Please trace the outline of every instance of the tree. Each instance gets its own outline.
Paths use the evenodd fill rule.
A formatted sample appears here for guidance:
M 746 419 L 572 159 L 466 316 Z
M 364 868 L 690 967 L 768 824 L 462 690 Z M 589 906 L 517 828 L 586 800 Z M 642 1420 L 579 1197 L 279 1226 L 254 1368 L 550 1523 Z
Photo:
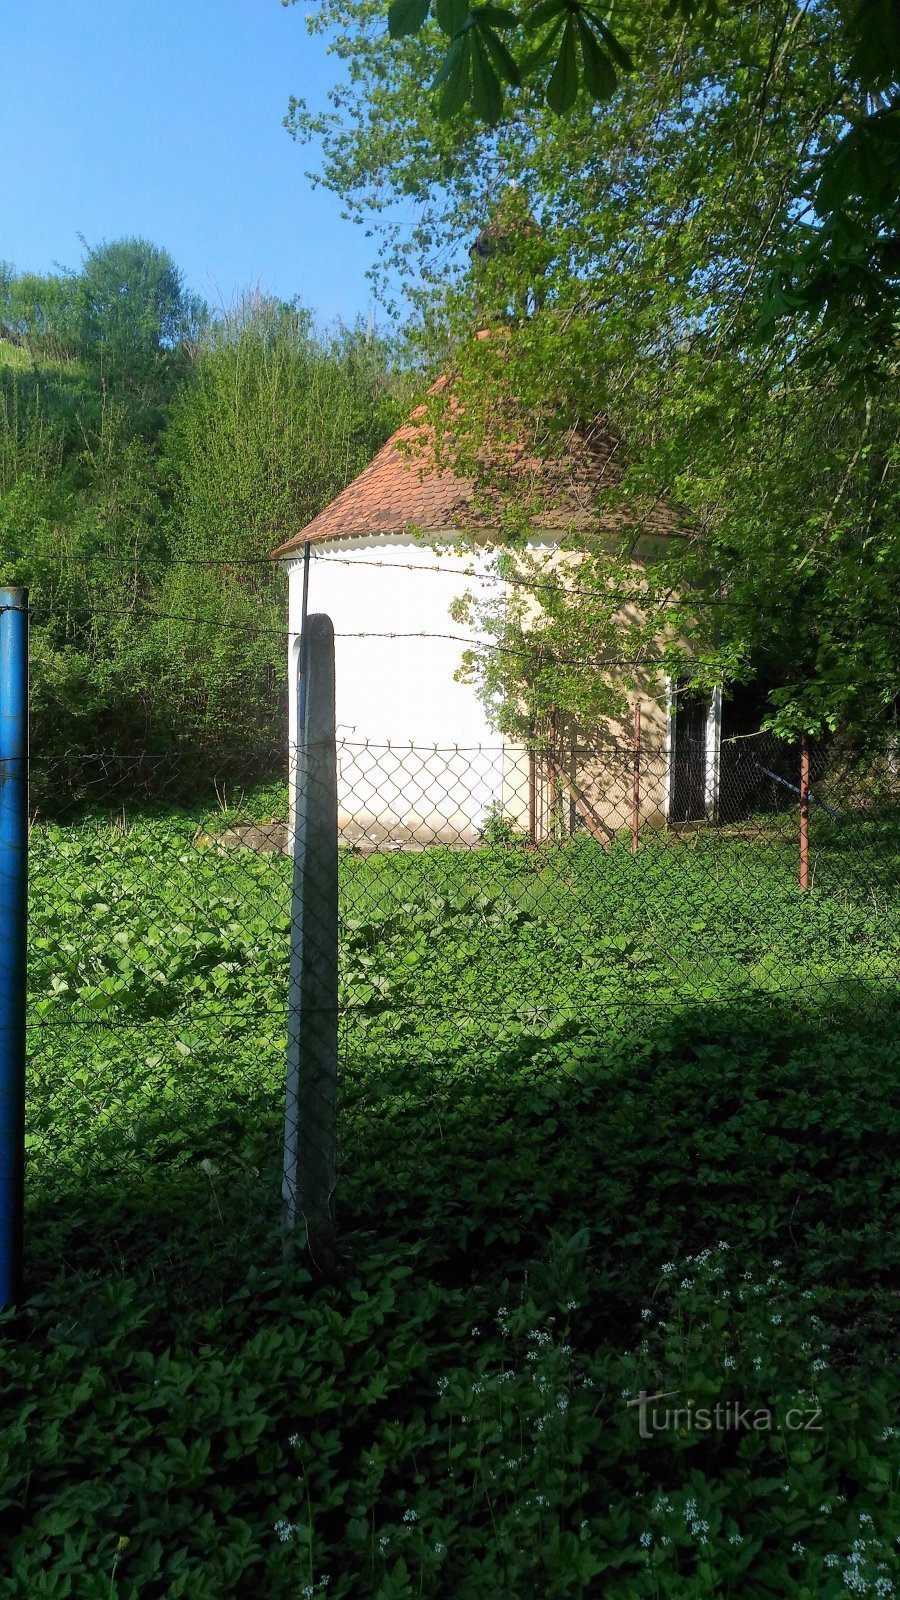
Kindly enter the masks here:
M 625 472 L 615 496 L 627 506 L 631 533 L 591 571 L 540 625 L 517 643 L 514 614 L 492 619 L 506 647 L 475 669 L 489 698 L 501 685 L 509 706 L 540 658 L 542 679 L 577 713 L 598 705 L 597 659 L 646 653 L 647 641 L 628 636 L 612 650 L 613 598 L 635 584 L 629 541 L 660 500 L 678 509 L 686 534 L 673 557 L 653 570 L 651 603 L 657 625 L 690 638 L 698 680 L 732 681 L 764 670 L 774 686 L 769 716 L 780 731 L 884 727 L 900 683 L 900 639 L 895 619 L 900 564 L 896 532 L 897 386 L 892 349 L 866 350 L 865 383 L 848 383 L 847 324 L 820 312 L 811 337 L 796 323 L 775 340 L 760 335 L 760 289 L 809 246 L 809 219 L 798 199 L 816 159 L 844 134 L 848 105 L 846 25 L 838 10 L 822 7 L 787 15 L 780 0 L 723 15 L 715 28 L 673 44 L 668 24 L 651 21 L 642 39 L 641 70 L 627 76 L 601 112 L 580 96 L 563 118 L 532 90 L 515 91 L 513 115 L 492 131 L 466 106 L 448 123 L 420 93 L 444 48 L 433 25 L 396 45 L 369 25 L 376 9 L 365 0 L 335 0 L 316 20 L 336 28 L 335 49 L 351 66 L 329 122 L 293 107 L 291 127 L 323 139 L 322 176 L 356 216 L 385 215 L 385 261 L 418 271 L 423 329 L 442 323 L 456 331 L 454 413 L 443 440 L 459 466 L 485 481 L 484 440 L 490 435 L 550 457 L 570 428 L 589 429 L 601 414 L 619 431 Z M 458 244 L 474 239 L 511 180 L 541 228 L 510 235 L 502 253 L 470 267 Z M 490 298 L 505 302 L 505 339 L 472 341 L 472 324 Z M 513 551 L 526 511 L 519 486 L 508 495 L 507 549 Z M 509 283 L 532 284 L 541 279 L 527 317 L 509 300 Z M 419 217 L 411 232 L 392 231 L 391 204 L 402 199 Z
M 257 294 L 248 295 L 208 330 L 201 345 L 192 378 L 171 409 L 165 455 L 166 471 L 173 488 L 169 549 L 172 563 L 159 588 L 160 624 L 154 629 L 159 695 L 172 735 L 200 768 L 280 770 L 283 757 L 287 660 L 283 576 L 269 559 L 272 548 L 305 525 L 369 460 L 393 421 L 386 350 L 379 342 L 362 346 L 358 333 L 344 331 L 331 338 L 320 336 L 305 308 Z
M 791 247 L 770 263 L 770 276 L 755 285 L 766 324 L 773 334 L 786 321 L 815 320 L 837 332 L 843 371 L 863 383 L 883 355 L 885 341 L 894 348 L 900 291 L 900 12 L 893 0 L 872 0 L 808 10 L 791 0 L 760 8 L 770 28 L 770 55 L 756 97 L 744 100 L 744 112 L 761 137 L 766 120 L 780 115 L 784 103 L 775 88 L 786 62 L 802 74 L 804 39 L 819 24 L 832 54 L 832 92 L 820 104 L 791 193 L 798 229 Z M 426 45 L 437 119 L 468 129 L 472 115 L 489 125 L 514 125 L 538 99 L 557 116 L 571 116 L 586 101 L 611 104 L 626 91 L 627 75 L 657 71 L 660 45 L 675 66 L 692 29 L 690 48 L 703 61 L 713 29 L 734 40 L 736 11 L 713 0 L 673 0 L 660 10 L 639 0 L 617 7 L 614 32 L 608 16 L 587 0 L 531 0 L 519 9 L 462 0 L 393 0 L 388 11 L 388 34 L 398 43 L 391 71 L 401 75 L 410 54 L 400 55 L 401 43 L 415 37 Z M 356 11 L 359 38 L 344 38 L 340 52 L 360 60 L 377 9 L 367 4 Z M 732 82 L 740 79 L 743 59 L 738 51 L 729 60 Z M 320 15 L 332 19 L 347 9 L 327 4 Z M 437 150 L 446 142 L 430 130 Z
M 82 346 L 88 353 L 96 353 L 118 372 L 143 371 L 163 354 L 173 350 L 181 343 L 195 339 L 207 316 L 203 303 L 186 291 L 181 273 L 168 252 L 139 237 L 129 237 L 88 248 L 78 278 Z
M 32 722 L 36 754 L 32 799 L 40 807 L 142 787 L 174 795 L 283 768 L 285 649 L 284 587 L 268 556 L 274 542 L 309 519 L 377 450 L 393 420 L 394 377 L 383 342 L 352 330 L 321 337 L 307 311 L 249 294 L 233 312 L 199 330 L 179 273 L 165 251 L 127 240 L 88 257 L 85 273 L 37 276 L 0 268 L 0 558 L 9 581 L 29 586 L 32 612 Z

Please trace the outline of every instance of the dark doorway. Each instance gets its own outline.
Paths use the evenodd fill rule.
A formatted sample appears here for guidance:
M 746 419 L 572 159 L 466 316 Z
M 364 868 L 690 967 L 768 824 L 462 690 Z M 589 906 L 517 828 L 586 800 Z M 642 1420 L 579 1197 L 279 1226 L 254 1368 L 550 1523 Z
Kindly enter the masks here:
M 780 777 L 796 785 L 799 755 L 793 748 L 771 735 L 759 733 L 760 727 L 769 709 L 769 695 L 774 683 L 761 674 L 749 684 L 730 686 L 723 699 L 721 737 L 719 815 L 723 822 L 742 821 L 757 814 L 781 810 L 795 803 L 795 793 L 778 781 Z
M 671 723 L 669 821 L 676 822 L 702 820 L 706 814 L 706 743 L 709 696 L 682 686 L 674 689 Z

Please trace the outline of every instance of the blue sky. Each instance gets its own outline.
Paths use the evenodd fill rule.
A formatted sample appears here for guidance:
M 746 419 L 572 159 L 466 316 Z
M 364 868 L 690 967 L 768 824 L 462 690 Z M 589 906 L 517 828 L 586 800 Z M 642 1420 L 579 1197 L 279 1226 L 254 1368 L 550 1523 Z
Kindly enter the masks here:
M 292 92 L 320 106 L 339 66 L 327 57 L 324 40 L 307 37 L 302 4 L 285 9 L 278 0 L 0 0 L 0 257 L 28 270 L 51 271 L 55 262 L 77 267 L 82 257 L 79 232 L 92 244 L 125 235 L 140 234 L 171 251 L 191 287 L 216 304 L 249 283 L 286 297 L 298 295 L 325 320 L 366 314 L 371 297 L 365 275 L 375 244 L 360 227 L 341 219 L 338 199 L 312 187 L 304 175 L 315 153 L 294 143 L 281 124 Z

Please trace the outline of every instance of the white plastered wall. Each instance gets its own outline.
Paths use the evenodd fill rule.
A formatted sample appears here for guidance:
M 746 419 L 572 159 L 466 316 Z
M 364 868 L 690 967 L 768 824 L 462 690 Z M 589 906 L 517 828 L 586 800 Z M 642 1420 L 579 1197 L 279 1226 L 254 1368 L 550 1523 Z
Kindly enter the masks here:
M 449 616 L 452 601 L 466 592 L 496 596 L 495 558 L 488 552 L 456 547 L 445 532 L 433 538 L 377 537 L 329 542 L 312 548 L 308 608 L 331 616 L 336 634 L 336 714 L 339 751 L 339 821 L 344 839 L 375 843 L 473 842 L 495 804 L 523 831 L 529 824 L 529 760 L 525 747 L 504 739 L 492 728 L 473 686 L 455 681 L 465 645 L 477 636 Z M 662 821 L 668 814 L 671 704 L 646 687 L 628 692 L 627 701 L 642 700 L 642 771 L 640 812 L 647 821 Z M 621 748 L 621 772 L 613 769 L 607 752 L 581 765 L 580 781 L 602 824 L 615 829 L 629 820 L 631 804 L 631 718 L 621 725 L 609 724 L 605 736 Z M 302 551 L 288 562 L 291 684 L 295 683 L 302 609 L 304 559 Z M 560 550 L 551 533 L 528 541 L 532 553 L 545 553 L 549 571 L 577 569 L 578 554 Z M 717 746 L 705 779 L 714 807 L 717 784 Z M 296 699 L 291 694 L 289 736 L 292 757 L 296 747 Z
M 468 591 L 497 592 L 490 555 L 454 546 L 444 533 L 439 545 L 415 538 L 352 539 L 312 546 L 307 609 L 331 616 L 336 636 L 336 716 L 339 751 L 339 822 L 345 839 L 375 842 L 472 842 L 502 788 L 502 739 L 492 728 L 473 687 L 454 680 L 467 641 L 476 636 L 449 617 L 452 601 Z M 291 684 L 295 682 L 302 611 L 303 551 L 288 562 Z M 296 748 L 296 702 L 290 695 L 289 749 Z

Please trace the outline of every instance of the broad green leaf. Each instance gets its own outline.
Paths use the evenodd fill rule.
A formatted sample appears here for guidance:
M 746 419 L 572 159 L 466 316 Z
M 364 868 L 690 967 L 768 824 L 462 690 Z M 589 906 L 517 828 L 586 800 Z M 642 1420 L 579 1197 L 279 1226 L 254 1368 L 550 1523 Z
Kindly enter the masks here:
M 517 20 L 515 13 L 509 9 L 491 4 L 486 4 L 474 8 L 472 14 L 474 19 L 479 25 L 488 24 L 494 27 L 500 27 L 507 28 L 516 26 Z
M 468 0 L 437 0 L 436 7 L 436 15 L 438 23 L 444 32 L 452 37 L 461 30 L 471 15 Z
M 503 107 L 503 97 L 499 79 L 493 67 L 483 40 L 482 31 L 478 29 L 472 33 L 472 96 L 474 109 L 478 115 L 490 124 L 496 123 L 501 118 Z
M 457 36 L 450 45 L 438 69 L 432 82 L 432 88 L 437 88 L 449 82 L 459 67 L 460 60 L 464 57 L 468 42 Z
M 570 110 L 577 96 L 579 85 L 579 76 L 576 49 L 575 27 L 570 16 L 566 22 L 563 30 L 559 53 L 554 69 L 547 87 L 547 101 L 550 107 L 558 116 Z
M 849 69 L 851 74 L 860 78 L 868 89 L 889 89 L 895 80 L 900 53 L 900 12 L 893 0 L 862 0 L 849 22 L 848 32 L 857 39 Z
M 443 119 L 448 119 L 457 113 L 470 100 L 471 90 L 471 32 L 459 36 L 454 41 L 444 65 L 447 70 L 441 80 L 445 84 L 439 107 L 439 116 Z M 455 59 L 449 61 L 451 54 Z
M 518 86 L 522 80 L 519 67 L 505 43 L 491 28 L 480 27 L 479 34 L 499 76 L 511 85 Z
M 526 21 L 529 30 L 533 30 L 556 18 L 563 18 L 570 11 L 566 0 L 542 0 L 539 4 L 527 13 Z
M 426 20 L 430 7 L 430 0 L 392 0 L 388 14 L 388 23 L 389 33 L 392 38 L 399 38 L 418 31 Z
M 578 16 L 578 26 L 584 70 L 584 80 L 588 91 L 595 101 L 608 100 L 613 94 L 617 86 L 617 80 L 614 68 L 607 54 L 602 50 L 584 17 Z
M 859 193 L 865 184 L 864 171 L 864 156 L 861 128 L 853 128 L 830 153 L 823 166 L 816 194 L 816 207 L 820 214 L 824 214 L 836 208 L 853 192 Z
M 633 60 L 628 50 L 623 46 L 610 29 L 600 18 L 594 17 L 591 13 L 587 13 L 596 29 L 612 60 L 625 72 L 632 72 L 634 68 Z

